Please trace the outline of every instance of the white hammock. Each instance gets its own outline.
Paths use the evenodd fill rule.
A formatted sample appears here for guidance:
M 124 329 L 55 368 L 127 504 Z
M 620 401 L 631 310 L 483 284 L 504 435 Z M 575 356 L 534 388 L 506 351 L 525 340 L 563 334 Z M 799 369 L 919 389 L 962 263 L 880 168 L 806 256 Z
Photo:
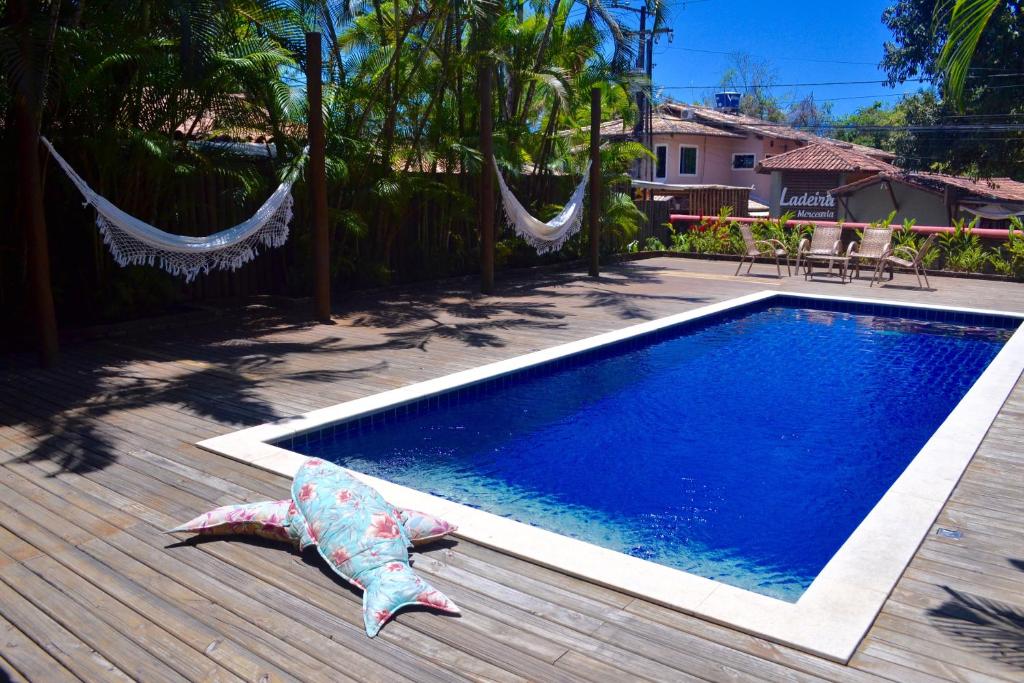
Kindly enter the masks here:
M 537 250 L 538 254 L 559 250 L 571 236 L 580 230 L 584 214 L 583 203 L 585 192 L 589 177 L 590 163 L 588 162 L 583 178 L 560 213 L 550 221 L 546 223 L 532 216 L 513 195 L 506 184 L 495 159 L 491 158 L 498 178 L 506 224 Z
M 258 253 L 260 246 L 281 247 L 288 238 L 293 202 L 291 192 L 293 177 L 282 183 L 250 219 L 235 226 L 204 237 L 196 237 L 170 234 L 129 215 L 90 188 L 45 137 L 40 137 L 54 158 L 82 194 L 86 205 L 92 205 L 97 214 L 96 223 L 115 261 L 122 267 L 130 265 L 157 265 L 173 275 L 181 275 L 190 283 L 200 272 L 207 273 L 212 269 L 236 270 L 253 259 Z

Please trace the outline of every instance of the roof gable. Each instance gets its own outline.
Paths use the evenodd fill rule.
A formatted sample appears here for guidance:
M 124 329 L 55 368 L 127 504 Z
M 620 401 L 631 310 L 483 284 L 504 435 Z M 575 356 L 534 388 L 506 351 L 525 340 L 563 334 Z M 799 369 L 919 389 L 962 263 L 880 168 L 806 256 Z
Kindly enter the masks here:
M 757 165 L 757 172 L 764 173 L 778 170 L 799 171 L 871 172 L 896 172 L 897 168 L 884 161 L 853 150 L 826 143 L 812 143 L 785 153 L 766 158 Z

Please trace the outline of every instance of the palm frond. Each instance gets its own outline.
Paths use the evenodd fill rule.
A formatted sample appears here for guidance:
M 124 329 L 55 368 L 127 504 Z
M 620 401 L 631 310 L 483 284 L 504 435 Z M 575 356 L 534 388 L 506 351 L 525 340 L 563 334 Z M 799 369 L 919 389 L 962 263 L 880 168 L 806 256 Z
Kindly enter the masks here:
M 964 93 L 971 63 L 980 40 L 991 18 L 998 8 L 1003 4 L 1002 0 L 942 0 L 936 4 L 934 25 L 945 24 L 947 34 L 946 41 L 937 63 L 940 69 L 944 71 L 946 78 L 945 88 L 947 95 L 958 107 L 962 107 Z

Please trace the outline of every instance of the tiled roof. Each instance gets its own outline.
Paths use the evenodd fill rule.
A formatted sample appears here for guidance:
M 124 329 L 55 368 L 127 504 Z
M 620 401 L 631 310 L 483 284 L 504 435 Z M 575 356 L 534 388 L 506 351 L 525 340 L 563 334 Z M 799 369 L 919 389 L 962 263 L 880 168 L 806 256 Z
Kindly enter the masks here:
M 851 149 L 847 149 L 829 143 L 813 143 L 785 153 L 766 158 L 758 164 L 757 171 L 763 173 L 779 170 L 795 171 L 878 172 L 896 172 L 897 168 L 886 162 Z
M 974 179 L 966 177 L 924 172 L 887 172 L 833 189 L 831 194 L 846 194 L 884 180 L 903 183 L 936 193 L 943 193 L 947 188 L 959 191 L 962 198 L 971 197 L 988 200 L 1024 202 L 1024 183 L 1007 178 Z
M 801 142 L 805 144 L 824 143 L 855 151 L 878 158 L 888 160 L 894 159 L 896 155 L 883 150 L 820 136 L 784 125 L 741 114 L 726 113 L 712 108 L 695 105 L 674 103 L 664 103 L 658 108 L 673 116 L 691 120 L 695 120 L 711 125 L 771 138 Z
M 1011 201 L 1024 201 L 1024 183 L 1005 177 L 974 179 L 966 177 L 924 172 L 917 172 L 909 175 L 921 183 L 960 189 L 973 196 L 988 199 Z
M 701 123 L 693 120 L 687 120 L 658 111 L 653 114 L 652 121 L 653 134 L 677 134 L 737 138 L 744 138 L 744 135 Z M 601 124 L 601 136 L 608 137 L 620 136 L 627 137 L 633 135 L 633 128 L 625 124 L 621 118 Z

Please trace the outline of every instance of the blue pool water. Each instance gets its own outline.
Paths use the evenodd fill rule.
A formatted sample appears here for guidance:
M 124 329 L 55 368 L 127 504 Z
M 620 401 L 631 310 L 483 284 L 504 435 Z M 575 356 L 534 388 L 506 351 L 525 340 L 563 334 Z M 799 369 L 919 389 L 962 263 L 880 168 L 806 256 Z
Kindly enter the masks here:
M 327 459 L 372 475 L 612 549 L 785 600 L 796 600 L 913 458 L 1009 338 L 1011 323 L 959 324 L 783 305 L 760 305 L 541 369 L 373 419 L 279 442 L 281 446 Z

